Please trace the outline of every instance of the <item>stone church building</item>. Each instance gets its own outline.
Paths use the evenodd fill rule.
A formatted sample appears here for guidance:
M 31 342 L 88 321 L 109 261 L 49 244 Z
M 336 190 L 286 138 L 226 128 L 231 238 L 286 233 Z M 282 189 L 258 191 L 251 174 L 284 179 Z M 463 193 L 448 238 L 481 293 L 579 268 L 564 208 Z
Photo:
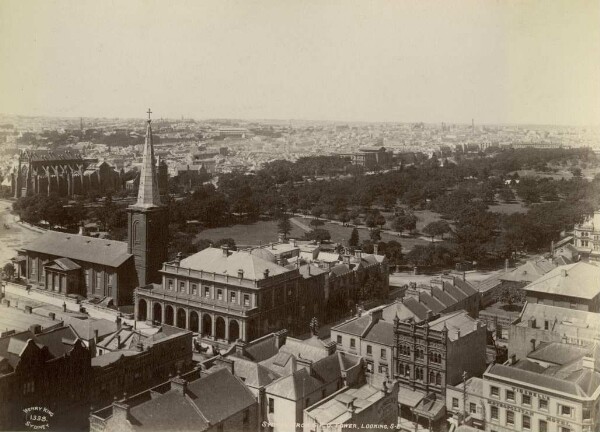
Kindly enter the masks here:
M 136 287 L 160 281 L 159 270 L 167 258 L 168 236 L 168 213 L 160 198 L 152 138 L 151 119 L 147 123 L 147 128 L 137 201 L 128 208 L 128 242 L 93 238 L 75 234 L 48 231 L 38 238 L 23 247 L 15 261 L 18 268 L 18 274 L 25 278 L 31 289 L 42 290 L 60 296 L 78 295 L 90 299 L 95 299 L 107 305 L 123 306 L 133 303 L 133 292 Z

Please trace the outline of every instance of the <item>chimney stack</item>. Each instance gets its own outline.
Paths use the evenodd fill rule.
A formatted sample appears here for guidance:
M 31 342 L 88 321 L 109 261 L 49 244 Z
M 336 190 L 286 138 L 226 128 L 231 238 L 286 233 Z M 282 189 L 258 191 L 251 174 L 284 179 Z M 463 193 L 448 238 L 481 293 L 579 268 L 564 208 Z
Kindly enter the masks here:
M 112 405 L 112 409 L 113 417 L 117 422 L 116 424 L 122 424 L 121 422 L 128 420 L 130 407 L 127 403 L 115 401 Z
M 265 279 L 267 279 L 269 276 L 269 270 L 267 269 L 265 269 L 263 273 Z
M 244 275 L 244 270 L 242 269 L 238 269 L 238 278 L 243 279 Z
M 178 395 L 183 396 L 185 396 L 187 389 L 187 381 L 178 376 L 176 377 L 171 379 L 170 381 L 171 385 L 171 389 L 176 391 Z
M 229 253 L 228 248 L 229 247 L 224 245 L 222 246 L 221 247 L 223 254 L 224 257 L 228 257 Z
M 99 340 L 99 331 L 98 329 L 94 329 L 94 340 L 95 344 L 98 344 Z
M 561 277 L 565 278 L 566 277 L 568 276 L 567 270 L 565 269 L 561 269 Z
M 374 255 L 378 255 L 378 245 L 376 242 L 373 247 L 374 247 Z

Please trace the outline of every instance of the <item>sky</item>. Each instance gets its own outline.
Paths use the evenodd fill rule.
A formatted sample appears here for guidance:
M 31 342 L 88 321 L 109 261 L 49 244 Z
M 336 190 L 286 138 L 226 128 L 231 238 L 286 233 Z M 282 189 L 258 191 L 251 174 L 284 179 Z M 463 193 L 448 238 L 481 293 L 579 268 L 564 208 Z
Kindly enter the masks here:
M 149 106 L 157 117 L 332 120 L 446 123 L 506 123 L 588 125 L 600 125 L 600 1 L 390 0 L 302 0 L 176 1 L 0 0 L 0 113 L 11 114 L 86 117 L 142 117 Z

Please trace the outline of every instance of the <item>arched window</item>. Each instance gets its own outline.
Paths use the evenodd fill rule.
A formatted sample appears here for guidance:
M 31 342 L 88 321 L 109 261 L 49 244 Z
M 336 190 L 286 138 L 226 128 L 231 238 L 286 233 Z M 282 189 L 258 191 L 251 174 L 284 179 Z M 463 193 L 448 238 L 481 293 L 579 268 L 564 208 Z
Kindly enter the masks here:
M 433 371 L 430 371 L 429 376 L 429 383 L 433 384 L 435 380 L 435 375 Z
M 438 372 L 436 375 L 436 385 L 441 385 L 441 374 Z
M 132 239 L 133 243 L 139 243 L 140 241 L 138 233 L 138 230 L 139 220 L 135 220 L 132 225 Z

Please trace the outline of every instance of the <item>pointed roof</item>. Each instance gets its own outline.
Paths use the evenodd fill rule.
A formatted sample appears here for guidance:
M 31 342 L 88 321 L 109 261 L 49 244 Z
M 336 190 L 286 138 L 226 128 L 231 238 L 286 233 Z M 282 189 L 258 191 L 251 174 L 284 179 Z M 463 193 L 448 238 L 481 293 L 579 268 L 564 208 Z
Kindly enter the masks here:
M 150 117 L 147 121 L 147 126 L 142 165 L 137 201 L 132 207 L 143 208 L 151 208 L 161 206 L 156 170 L 152 137 L 151 121 Z M 148 113 L 151 113 L 149 109 Z

